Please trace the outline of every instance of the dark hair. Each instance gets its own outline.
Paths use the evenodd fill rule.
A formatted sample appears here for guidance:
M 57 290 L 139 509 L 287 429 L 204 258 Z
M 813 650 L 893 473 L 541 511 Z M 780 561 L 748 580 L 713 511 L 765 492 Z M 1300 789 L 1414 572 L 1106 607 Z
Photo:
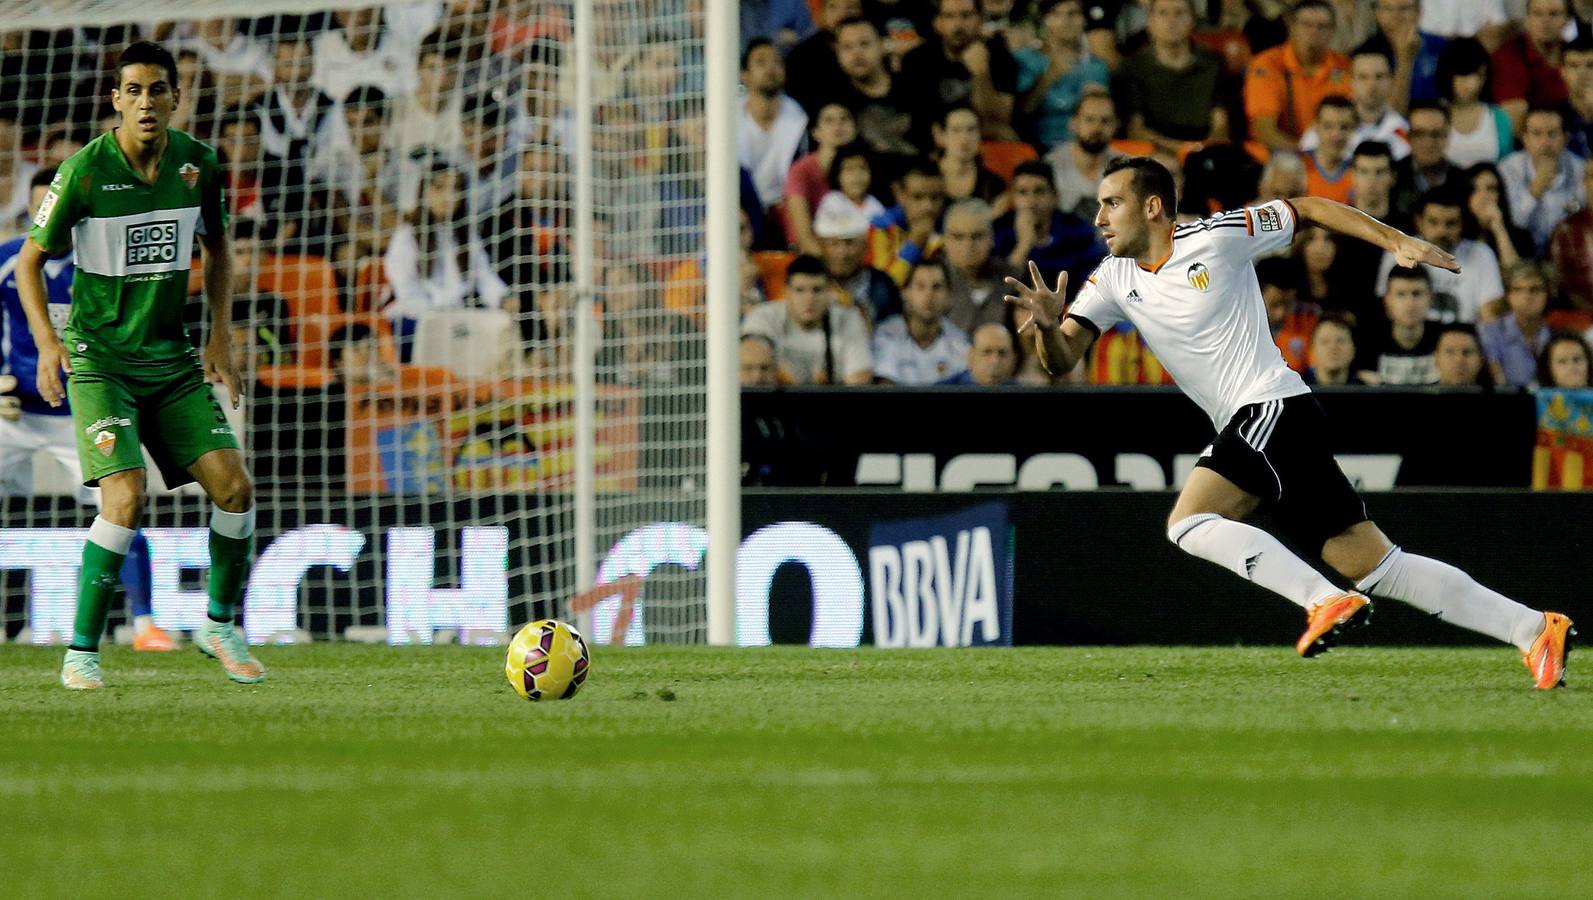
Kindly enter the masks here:
M 1480 346 L 1480 338 L 1474 325 L 1461 322 L 1450 322 L 1439 326 L 1437 330 L 1437 337 L 1442 338 L 1445 334 L 1454 333 L 1461 334 L 1469 337 Z
M 881 35 L 879 25 L 872 20 L 860 15 L 846 17 L 833 26 L 832 33 L 838 34 L 841 29 L 846 27 L 858 25 L 865 25 L 871 28 L 877 36 Z
M 418 60 L 430 55 L 442 56 L 446 60 L 458 59 L 461 55 L 461 50 L 457 44 L 448 40 L 447 35 L 439 29 L 431 32 L 425 36 L 420 44 L 416 58 Z
M 1467 204 L 1458 191 L 1447 185 L 1432 188 L 1421 194 L 1414 208 L 1415 214 L 1420 215 L 1430 206 L 1454 207 L 1458 209 L 1465 209 Z
M 1439 113 L 1444 119 L 1446 123 L 1450 121 L 1450 115 L 1448 109 L 1441 104 L 1429 102 L 1420 102 L 1416 103 L 1412 103 L 1406 117 L 1408 121 L 1413 118 L 1416 113 L 1422 111 L 1431 111 Z
M 1490 64 L 1490 56 L 1484 45 L 1473 37 L 1457 37 L 1450 40 L 1440 51 L 1435 79 L 1439 98 L 1446 102 L 1453 101 L 1453 81 L 1454 77 L 1483 73 L 1485 82 L 1484 91 Z
M 1390 146 L 1385 141 L 1367 140 L 1356 145 L 1351 155 L 1352 160 L 1364 157 L 1380 157 L 1388 160 L 1391 166 L 1393 165 L 1393 154 Z
M 1336 95 L 1330 95 L 1320 101 L 1314 116 L 1319 117 L 1324 109 L 1342 109 L 1355 115 L 1355 104 L 1348 98 Z
M 1054 170 L 1050 164 L 1042 160 L 1028 160 L 1016 166 L 1013 171 L 1012 181 L 1016 181 L 1019 176 L 1028 176 L 1042 178 L 1051 190 L 1055 190 Z
M 1291 21 L 1305 10 L 1314 8 L 1327 12 L 1337 24 L 1337 11 L 1328 0 L 1301 0 L 1292 6 L 1288 12 L 1287 17 Z
M 1131 186 L 1137 197 L 1143 200 L 1154 196 L 1160 198 L 1163 208 L 1163 215 L 1172 221 L 1176 214 L 1176 188 L 1172 175 L 1164 165 L 1150 157 L 1119 157 L 1108 164 L 1103 172 L 1103 179 L 1118 171 L 1127 170 L 1132 171 Z
M 175 88 L 179 82 L 177 62 L 171 53 L 159 44 L 147 41 L 137 41 L 124 48 L 118 58 L 115 69 L 119 86 L 122 71 L 125 67 L 133 65 L 149 65 L 165 67 L 169 86 Z
M 742 54 L 740 65 L 740 71 L 744 72 L 748 70 L 751 56 L 756 50 L 766 47 L 773 49 L 777 49 L 772 41 L 766 38 L 756 38 L 749 42 Z
M 1559 121 L 1560 126 L 1563 130 L 1567 128 L 1567 116 L 1565 110 L 1557 106 L 1541 105 L 1532 105 L 1527 111 L 1522 120 L 1522 129 L 1524 134 L 1526 123 L 1533 115 L 1548 114 L 1555 116 Z
M 1431 289 L 1431 277 L 1423 266 L 1409 267 L 1395 265 L 1388 274 L 1388 281 L 1390 286 L 1395 279 L 1419 281 Z
M 910 284 L 918 271 L 927 268 L 939 269 L 949 285 L 951 279 L 949 266 L 941 259 L 937 257 L 921 260 L 913 265 L 909 270 L 902 283 L 903 288 Z
M 926 157 L 917 157 L 905 163 L 896 177 L 896 182 L 902 183 L 910 176 L 917 176 L 935 179 L 941 179 L 943 176 L 938 166 L 932 161 Z
M 1552 333 L 1537 361 L 1538 384 L 1542 387 L 1559 387 L 1553 384 L 1550 356 L 1555 345 L 1561 343 L 1574 343 L 1580 346 L 1589 365 L 1593 368 L 1593 349 L 1582 335 L 1574 331 L 1562 331 Z
M 346 109 L 350 107 L 361 108 L 374 108 L 385 114 L 388 101 L 386 94 L 378 87 L 371 85 L 362 85 L 353 89 L 345 96 L 343 104 Z
M 825 174 L 827 182 L 831 189 L 840 190 L 839 177 L 844 160 L 854 158 L 862 158 L 869 164 L 871 176 L 875 168 L 869 146 L 861 140 L 856 140 L 837 149 Z
M 374 336 L 370 326 L 360 322 L 351 322 L 331 334 L 328 339 L 327 358 L 329 368 L 335 369 L 340 363 L 348 344 L 369 340 Z
M 30 189 L 38 187 L 49 187 L 54 179 L 57 172 L 57 167 L 53 166 L 39 168 L 30 178 Z
M 1495 162 L 1482 161 L 1466 168 L 1461 172 L 1465 203 L 1462 208 L 1463 222 L 1463 237 L 1474 240 L 1480 240 L 1492 244 L 1492 236 L 1483 232 L 1472 213 L 1470 207 L 1470 198 L 1476 189 L 1476 182 L 1479 176 L 1485 173 L 1492 174 L 1498 184 L 1498 202 L 1507 230 L 1514 230 L 1513 219 L 1508 192 L 1503 178 Z
M 1263 288 L 1271 286 L 1282 290 L 1298 290 L 1303 279 L 1300 263 L 1292 257 L 1268 257 L 1256 261 L 1254 265 L 1259 285 Z
M 828 280 L 830 276 L 826 267 L 822 260 L 814 256 L 805 254 L 797 257 L 790 263 L 786 271 L 787 283 L 793 277 L 799 275 L 812 275 L 824 278 Z
M 237 103 L 225 110 L 217 123 L 218 129 L 223 129 L 229 126 L 238 125 L 252 125 L 258 134 L 262 131 L 261 123 L 248 103 Z
M 461 119 L 488 128 L 498 127 L 503 117 L 502 105 L 490 94 L 472 94 L 466 97 L 461 108 Z
M 1593 53 L 1593 35 L 1585 29 L 1580 29 L 1576 37 L 1562 46 L 1562 53 L 1574 52 L 1587 53 Z
M 251 240 L 263 237 L 263 229 L 258 221 L 245 215 L 232 219 L 232 236 L 234 240 L 242 238 Z
M 1383 59 L 1388 65 L 1391 72 L 1396 68 L 1395 58 L 1387 44 L 1386 40 L 1380 42 L 1373 38 L 1363 42 L 1350 53 L 1351 59 L 1363 56 L 1374 56 Z
M 1350 334 L 1353 343 L 1358 321 L 1353 313 L 1345 310 L 1326 311 L 1312 328 L 1312 338 L 1325 325 L 1334 325 L 1346 329 Z
M 433 162 L 421 184 L 419 201 L 408 217 L 420 249 L 418 268 L 422 277 L 429 278 L 434 271 L 433 266 L 438 264 L 439 236 L 444 229 L 451 231 L 455 246 L 455 261 L 462 279 L 468 285 L 474 282 L 470 251 L 474 235 L 471 227 L 465 174 L 457 167 L 446 161 L 438 160 Z M 454 175 L 458 181 L 457 199 L 448 219 L 444 221 L 435 221 L 425 197 L 432 181 L 443 175 Z

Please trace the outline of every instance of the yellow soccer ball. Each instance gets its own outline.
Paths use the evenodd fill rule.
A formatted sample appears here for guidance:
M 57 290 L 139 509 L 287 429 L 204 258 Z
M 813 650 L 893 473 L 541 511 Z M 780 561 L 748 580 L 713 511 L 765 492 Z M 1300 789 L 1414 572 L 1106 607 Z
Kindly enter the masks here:
M 587 678 L 590 670 L 590 654 L 584 639 L 577 630 L 566 623 L 554 620 L 538 620 L 524 626 L 517 634 L 508 648 L 506 663 L 506 677 L 520 697 L 531 701 L 572 698 Z

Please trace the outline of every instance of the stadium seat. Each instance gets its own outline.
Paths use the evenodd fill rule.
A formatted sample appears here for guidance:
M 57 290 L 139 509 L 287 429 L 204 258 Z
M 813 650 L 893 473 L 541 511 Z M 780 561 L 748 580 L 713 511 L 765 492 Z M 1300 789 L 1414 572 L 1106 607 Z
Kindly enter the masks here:
M 353 294 L 353 312 L 368 312 L 380 310 L 390 298 L 391 290 L 386 280 L 382 258 L 374 256 L 367 256 L 359 261 L 356 272 L 355 287 Z
M 759 251 L 752 254 L 758 266 L 768 299 L 773 300 L 783 299 L 786 279 L 786 271 L 790 264 L 796 257 L 795 253 L 787 251 Z
M 269 365 L 260 367 L 257 373 L 257 381 L 263 386 L 274 391 L 295 390 L 299 391 L 323 389 L 333 382 L 335 376 L 331 370 L 318 366 L 292 365 Z
M 981 161 L 984 167 L 1010 183 L 1014 169 L 1020 164 L 1038 158 L 1038 152 L 1032 145 L 1022 141 L 982 141 L 980 145 Z
M 262 258 L 256 284 L 261 292 L 279 294 L 284 300 L 294 321 L 306 316 L 332 314 L 340 311 L 335 273 L 327 260 L 319 256 L 276 255 Z
M 518 331 L 510 314 L 502 310 L 484 309 L 433 310 L 418 320 L 412 361 L 416 366 L 445 368 L 461 379 L 498 378 L 507 370 L 517 342 Z
M 394 363 L 398 362 L 398 352 L 391 325 L 386 318 L 374 313 L 336 313 L 302 316 L 297 321 L 298 358 L 304 368 L 327 368 L 329 343 L 332 336 L 350 324 L 365 324 L 377 338 L 379 355 L 385 362 Z

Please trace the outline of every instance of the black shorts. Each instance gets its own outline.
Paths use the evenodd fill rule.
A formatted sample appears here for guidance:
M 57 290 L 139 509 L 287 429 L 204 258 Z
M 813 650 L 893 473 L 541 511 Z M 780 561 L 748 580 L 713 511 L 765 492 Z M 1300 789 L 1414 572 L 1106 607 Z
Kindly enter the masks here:
M 1277 400 L 1265 401 L 1240 407 L 1196 464 L 1211 469 L 1262 501 L 1259 511 L 1270 513 L 1281 532 L 1300 549 L 1319 555 L 1326 541 L 1367 518 L 1366 507 L 1334 459 L 1327 418 L 1313 395 L 1308 393 Z

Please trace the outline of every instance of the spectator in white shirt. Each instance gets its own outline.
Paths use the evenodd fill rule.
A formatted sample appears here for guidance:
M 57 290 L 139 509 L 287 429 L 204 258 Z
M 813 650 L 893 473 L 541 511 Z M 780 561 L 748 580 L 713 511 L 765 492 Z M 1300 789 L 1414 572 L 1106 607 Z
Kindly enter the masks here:
M 395 228 L 383 259 L 385 275 L 392 290 L 392 302 L 383 310 L 399 336 L 402 355 L 407 360 L 416 321 L 430 311 L 475 306 L 500 307 L 510 290 L 495 272 L 481 240 L 470 226 L 463 174 L 448 164 L 438 163 L 429 172 L 422 191 L 423 202 Z
M 1352 57 L 1350 70 L 1352 97 L 1357 124 L 1346 145 L 1353 148 L 1365 141 L 1377 141 L 1388 144 L 1395 160 L 1403 159 L 1411 151 L 1407 138 L 1409 123 L 1390 103 L 1394 67 L 1388 56 L 1380 49 L 1362 48 Z M 1320 143 L 1315 124 L 1301 138 L 1300 147 L 1302 151 L 1316 150 Z
M 418 57 L 416 90 L 395 100 L 387 143 L 401 159 L 408 160 L 424 169 L 435 159 L 458 161 L 463 153 L 462 97 L 456 83 L 460 56 L 458 47 L 446 43 L 444 34 L 433 32 L 422 44 Z M 404 211 L 412 208 L 413 198 L 405 197 Z
M 311 42 L 301 30 L 282 35 L 273 48 L 273 86 L 255 102 L 254 110 L 261 122 L 261 141 L 263 149 L 271 155 L 287 158 L 294 143 L 303 143 L 308 155 L 313 153 L 334 108 L 334 101 L 315 87 L 310 81 L 314 62 Z
M 949 272 L 942 261 L 920 261 L 909 273 L 902 289 L 904 314 L 883 321 L 875 331 L 873 345 L 876 375 L 881 379 L 901 385 L 932 385 L 966 369 L 969 344 L 966 334 L 946 317 L 951 305 Z
M 756 306 L 743 317 L 742 334 L 765 336 L 775 346 L 779 380 L 783 385 L 830 384 L 865 385 L 872 383 L 874 375 L 867 328 L 857 309 L 834 304 L 834 287 L 822 261 L 812 256 L 800 256 L 788 266 L 785 299 Z
M 1507 156 L 1498 166 L 1504 180 L 1515 224 L 1531 233 L 1540 255 L 1546 246 L 1555 226 L 1588 201 L 1582 182 L 1586 163 L 1567 150 L 1567 136 L 1563 111 L 1552 108 L 1539 108 L 1528 111 L 1522 135 L 1523 149 Z
M 343 97 L 358 86 L 375 86 L 391 98 L 412 92 L 416 84 L 416 52 L 419 39 L 413 39 L 392 21 L 392 11 L 379 6 L 354 9 L 340 9 L 333 14 L 337 26 L 318 34 L 314 43 L 315 66 L 311 81 L 314 86 L 330 97 Z
M 1426 193 L 1418 205 L 1415 220 L 1417 234 L 1423 239 L 1454 255 L 1461 268 L 1460 273 L 1429 266 L 1423 267 L 1428 275 L 1431 297 L 1426 313 L 1430 321 L 1472 323 L 1491 317 L 1505 293 L 1497 257 L 1492 249 L 1480 241 L 1462 239 L 1462 195 L 1457 188 L 1437 188 Z M 1396 266 L 1395 258 L 1386 251 L 1383 256 L 1375 289 L 1380 296 L 1386 293 L 1390 273 Z
M 738 155 L 741 165 L 752 173 L 759 198 L 765 208 L 773 207 L 781 201 L 791 165 L 805 145 L 808 118 L 798 103 L 784 93 L 785 73 L 783 62 L 773 44 L 760 38 L 750 43 L 742 58 L 741 80 L 745 90 L 738 130 Z

